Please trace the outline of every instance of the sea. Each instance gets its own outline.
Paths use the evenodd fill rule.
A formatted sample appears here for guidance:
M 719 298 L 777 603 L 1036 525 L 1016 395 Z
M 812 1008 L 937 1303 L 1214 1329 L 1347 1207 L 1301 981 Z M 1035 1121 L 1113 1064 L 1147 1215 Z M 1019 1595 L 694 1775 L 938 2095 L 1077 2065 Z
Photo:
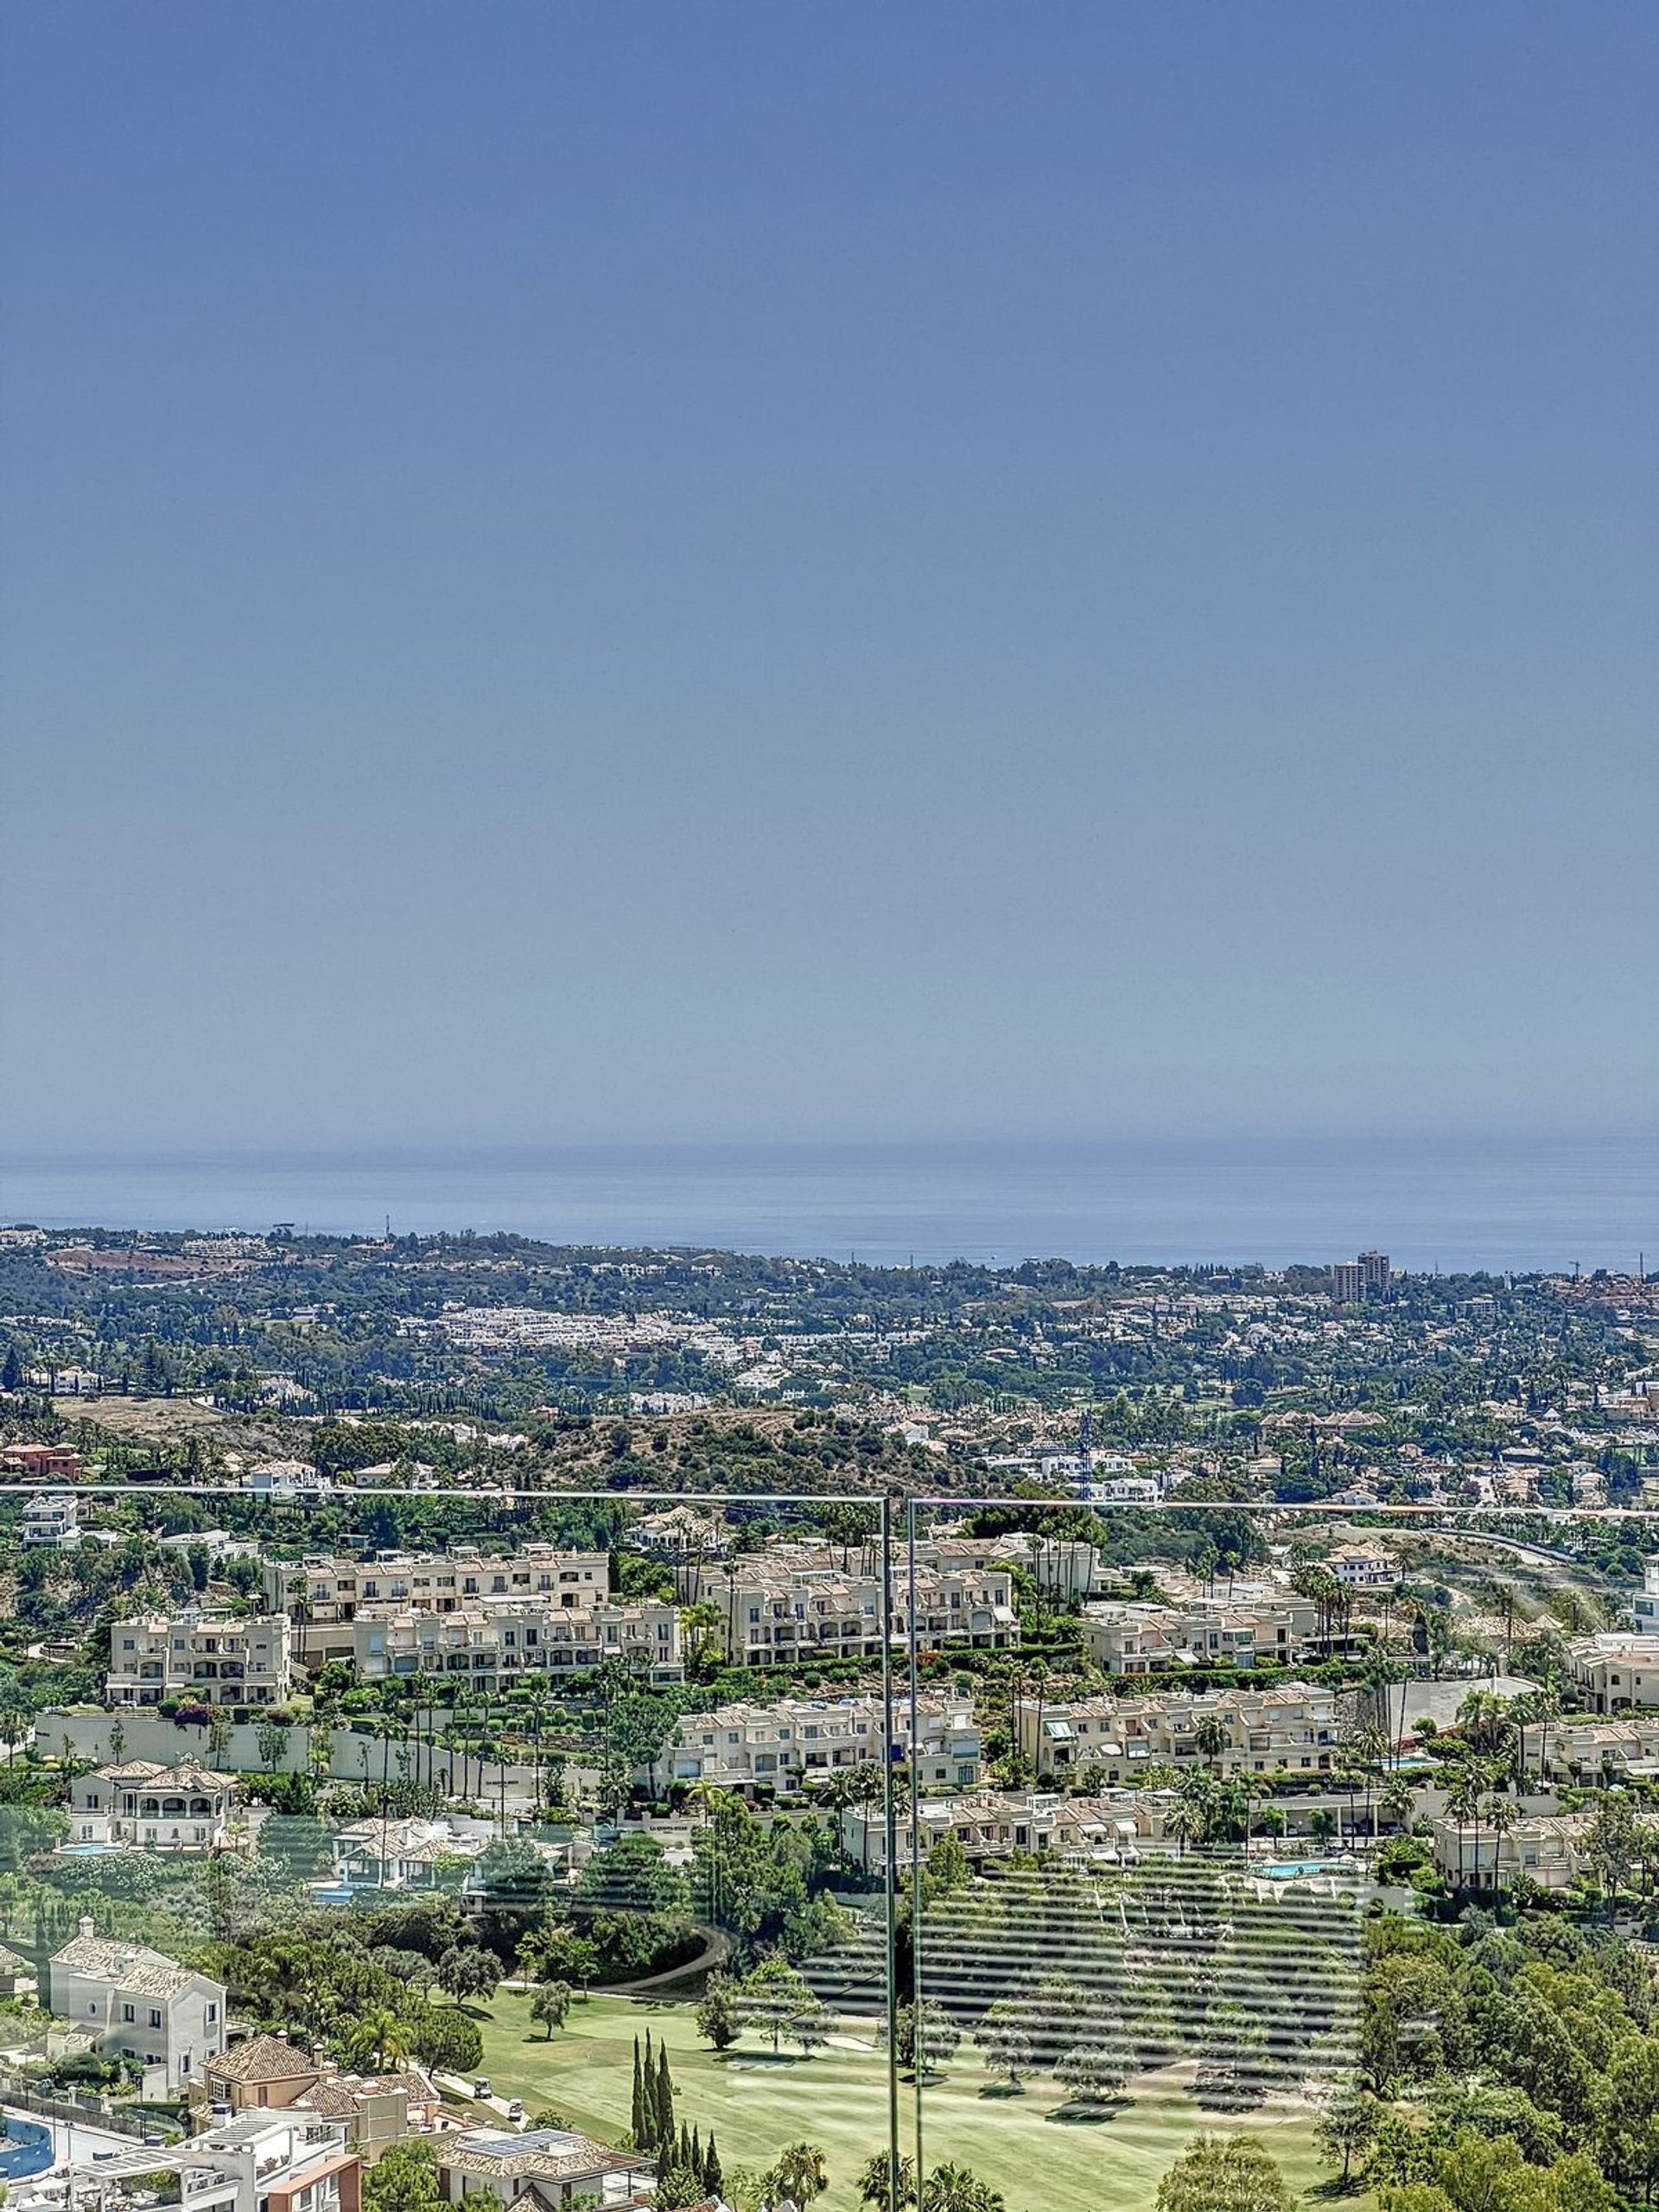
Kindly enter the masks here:
M 565 1244 L 713 1249 L 900 1265 L 963 1259 L 1007 1266 L 1028 1258 L 1200 1264 L 1325 1262 L 1368 1248 L 1387 1251 L 1397 1267 L 1443 1272 L 1659 1268 L 1659 1131 L 1567 1134 L 1183 1138 L 921 1145 L 632 1146 L 408 1152 L 241 1153 L 0 1158 L 0 1223 L 134 1230 L 264 1230 L 277 1224 L 326 1233 L 514 1232 Z

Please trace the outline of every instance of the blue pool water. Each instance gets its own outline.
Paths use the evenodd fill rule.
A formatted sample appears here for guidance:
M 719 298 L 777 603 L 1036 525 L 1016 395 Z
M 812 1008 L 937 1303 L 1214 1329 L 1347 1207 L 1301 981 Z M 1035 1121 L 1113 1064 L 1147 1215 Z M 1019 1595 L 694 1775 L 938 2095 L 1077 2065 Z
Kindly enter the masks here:
M 3 2116 L 4 2136 L 0 2140 L 0 2178 L 8 2181 L 39 2175 L 53 2165 L 54 2152 L 50 2128 L 39 2122 L 9 2113 Z
M 1288 1880 L 1306 1875 L 1320 1874 L 1330 1871 L 1325 1861 L 1269 1864 L 1261 1871 L 1267 1878 L 1276 1880 Z

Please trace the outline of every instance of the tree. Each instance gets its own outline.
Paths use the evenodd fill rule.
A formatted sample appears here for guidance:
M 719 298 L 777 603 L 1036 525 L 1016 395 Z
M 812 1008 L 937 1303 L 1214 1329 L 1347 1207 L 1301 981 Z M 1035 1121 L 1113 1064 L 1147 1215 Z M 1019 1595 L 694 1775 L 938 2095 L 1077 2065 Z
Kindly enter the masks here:
M 544 2027 L 547 2039 L 550 2041 L 555 2028 L 563 2028 L 569 2015 L 574 1993 L 569 1982 L 559 1980 L 540 1986 L 535 1992 L 531 2006 L 531 2019 Z
M 1350 2185 L 1354 2158 L 1368 2149 L 1376 2132 L 1377 2107 L 1351 2077 L 1339 2083 L 1316 2126 L 1315 2139 L 1321 2154 L 1331 2164 L 1341 2163 L 1340 2187 L 1345 2190 Z
M 1017 2090 L 1036 2069 L 1034 2046 L 1026 2024 L 1026 2008 L 1016 2000 L 999 1999 L 988 2007 L 974 2036 L 982 2052 L 988 2070 L 1006 2079 L 1011 2088 Z
M 453 2007 L 429 2007 L 411 2025 L 412 2052 L 423 2064 L 462 2075 L 475 2073 L 483 2056 L 482 2035 L 476 2022 L 465 2012 Z
M 654 2083 L 647 2080 L 647 2101 L 654 2130 L 653 2140 L 659 2145 L 671 2145 L 674 2139 L 674 2093 L 666 2042 L 658 2048 L 657 2070 Z
M 435 2156 L 432 2143 L 423 2139 L 405 2139 L 391 2145 L 374 2165 L 365 2170 L 362 2178 L 362 2200 L 365 2212 L 429 2212 L 439 2203 Z
M 575 1891 L 578 1900 L 611 1911 L 650 1915 L 681 1915 L 690 1909 L 686 1879 L 671 1865 L 662 1847 L 653 1837 L 631 1834 L 618 1840 L 596 1854 L 583 1869 Z
M 697 2033 L 716 2050 L 726 2050 L 737 2040 L 743 2024 L 742 2005 L 740 1989 L 728 1976 L 711 1976 L 695 2014 Z
M 1185 1787 L 1177 1797 L 1166 1817 L 1167 1831 L 1177 1840 L 1179 1857 L 1184 1858 L 1188 1843 L 1202 1844 L 1210 1835 L 1212 1821 L 1212 1802 L 1207 1791 Z M 1209 1783 L 1209 1777 L 1187 1777 L 1188 1782 Z
M 1618 1895 L 1628 1876 L 1637 1850 L 1637 1821 L 1628 1797 L 1620 1791 L 1606 1793 L 1599 1806 L 1583 1844 L 1584 1855 L 1594 1869 L 1608 1900 L 1610 1915 L 1616 1912 Z
M 898 2050 L 900 2066 L 914 2073 L 930 2074 L 935 2068 L 947 2063 L 961 2044 L 961 2031 L 940 2005 L 933 2000 L 924 2000 L 918 2019 L 916 2008 L 907 2003 L 899 2006 L 898 2013 Z
M 386 2006 L 378 2006 L 359 2018 L 346 2037 L 346 2053 L 353 2066 L 381 2071 L 397 2065 L 410 2056 L 410 2046 L 408 2025 Z
M 259 1757 L 271 1773 L 275 1773 L 281 1763 L 288 1738 L 288 1728 L 276 1721 L 266 1720 L 260 1723 L 256 1731 L 256 1745 Z
M 1006 2212 L 1006 2202 L 1001 2194 L 967 2167 L 947 2161 L 931 2170 L 924 2183 L 921 2197 L 921 2212 Z
M 471 1996 L 486 2002 L 493 1995 L 500 1978 L 500 1967 L 495 1956 L 476 1944 L 455 1944 L 442 1955 L 435 1978 L 439 1987 L 458 2003 Z
M 858 2177 L 859 2204 L 875 2212 L 888 2212 L 894 2201 L 893 2174 L 890 2153 L 884 2151 L 869 2158 Z M 916 2204 L 914 2161 L 901 2155 L 898 2164 L 896 2200 L 900 2210 Z
M 826 2156 L 821 2148 L 803 2140 L 786 2146 L 775 2163 L 771 2173 L 779 2195 L 792 2197 L 798 2205 L 806 2206 L 829 2187 Z
M 1086 2104 L 1107 2102 L 1120 2091 L 1128 2076 L 1128 2063 L 1121 2044 L 1094 2042 L 1078 2044 L 1065 2054 L 1055 2069 L 1056 2078 L 1077 2102 Z
M 1226 1724 L 1218 1713 L 1205 1713 L 1197 1719 L 1193 1730 L 1193 1745 L 1196 1753 L 1206 1762 L 1212 1772 L 1217 1770 L 1219 1762 L 1230 1746 L 1230 1738 Z
M 804 2051 L 828 2041 L 830 2018 L 800 1973 L 781 1954 L 768 1955 L 744 1980 L 741 1985 L 741 2015 L 744 2026 L 753 2026 L 769 2037 L 775 2054 L 785 2038 L 799 2043 Z
M 1262 2143 L 1250 2136 L 1199 2134 L 1162 2177 L 1156 2193 L 1156 2212 L 1294 2212 L 1295 2199 L 1275 2160 Z

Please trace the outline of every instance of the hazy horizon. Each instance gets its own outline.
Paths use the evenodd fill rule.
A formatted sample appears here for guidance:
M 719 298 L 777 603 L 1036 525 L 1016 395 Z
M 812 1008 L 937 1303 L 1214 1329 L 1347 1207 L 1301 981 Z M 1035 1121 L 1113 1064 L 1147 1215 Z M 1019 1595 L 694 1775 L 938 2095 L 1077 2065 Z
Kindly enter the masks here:
M 1381 1244 L 1404 1267 L 1441 1270 L 1634 1269 L 1649 1245 L 1659 1255 L 1659 1155 L 1640 1135 L 1407 1137 L 1397 1132 L 1371 1140 L 1154 1136 L 1080 1142 L 874 1145 L 635 1145 L 392 1152 L 188 1153 L 168 1157 L 32 1160 L 0 1153 L 0 1221 L 121 1230 L 264 1230 L 282 1220 L 321 1234 L 511 1232 L 563 1243 L 632 1247 L 672 1245 L 898 1262 L 1063 1257 L 1084 1262 L 1319 1263 Z

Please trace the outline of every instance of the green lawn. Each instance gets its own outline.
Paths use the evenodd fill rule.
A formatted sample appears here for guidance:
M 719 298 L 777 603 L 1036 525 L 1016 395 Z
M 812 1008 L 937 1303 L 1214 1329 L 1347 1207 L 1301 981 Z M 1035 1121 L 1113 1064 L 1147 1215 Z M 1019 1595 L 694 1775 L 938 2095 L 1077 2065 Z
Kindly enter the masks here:
M 746 2038 L 735 2051 L 717 2057 L 696 2039 L 692 2007 L 599 1996 L 573 2007 L 569 2025 L 550 2042 L 529 2021 L 527 1999 L 504 1990 L 482 2019 L 486 2071 L 497 2094 L 521 2097 L 531 2113 L 551 2105 L 573 2124 L 611 2141 L 628 2126 L 632 2037 L 647 2029 L 669 2045 L 681 2115 L 716 2135 L 723 2162 L 763 2167 L 786 2142 L 806 2138 L 826 2151 L 832 2184 L 819 2212 L 855 2212 L 857 2171 L 887 2141 L 886 2064 L 866 2022 L 850 2022 L 832 2047 L 805 2061 L 795 2055 L 776 2059 Z M 1011 2212 L 1148 2212 L 1161 2173 L 1205 2119 L 1176 2085 L 1160 2076 L 1116 2116 L 1089 2123 L 1052 2118 L 1059 2093 L 1045 2082 L 1017 2097 L 996 2094 L 965 2044 L 944 2081 L 925 2093 L 925 2155 L 930 2165 L 947 2156 L 975 2167 L 1004 2191 Z M 1265 2137 L 1297 2187 L 1306 2190 L 1324 2180 L 1305 2118 L 1267 2109 L 1243 2122 Z M 912 2151 L 912 2088 L 905 2082 L 905 2152 Z M 1344 2212 L 1362 2212 L 1367 2199 L 1347 2198 Z

